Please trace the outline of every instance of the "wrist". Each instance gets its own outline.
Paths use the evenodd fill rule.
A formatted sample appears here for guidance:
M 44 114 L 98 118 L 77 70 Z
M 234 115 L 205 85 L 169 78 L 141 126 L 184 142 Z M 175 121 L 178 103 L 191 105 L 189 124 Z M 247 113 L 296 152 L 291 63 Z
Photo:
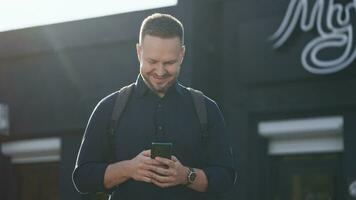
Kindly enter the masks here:
M 114 163 L 108 165 L 105 172 L 104 177 L 104 187 L 108 189 L 113 187 L 129 179 L 128 174 L 129 169 L 127 161 L 122 161 Z
M 122 166 L 123 170 L 125 173 L 123 174 L 125 178 L 129 179 L 132 178 L 133 178 L 133 173 L 134 175 L 133 168 L 133 161 L 131 160 L 125 160 L 127 161 L 122 161 Z
M 183 169 L 184 173 L 184 174 L 181 185 L 185 186 L 188 185 L 188 179 L 187 178 L 189 174 L 189 167 L 185 167 L 184 165 L 184 171 Z
M 183 185 L 186 186 L 188 186 L 194 183 L 197 176 L 197 173 L 195 169 L 190 167 L 186 167 L 187 171 L 186 175 L 186 179 Z

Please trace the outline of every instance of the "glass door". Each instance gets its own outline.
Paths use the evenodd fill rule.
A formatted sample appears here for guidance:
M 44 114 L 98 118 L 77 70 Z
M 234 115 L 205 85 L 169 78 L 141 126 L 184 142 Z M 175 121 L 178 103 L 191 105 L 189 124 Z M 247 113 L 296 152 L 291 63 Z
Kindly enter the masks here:
M 41 163 L 19 164 L 15 164 L 15 175 L 17 178 L 16 183 L 17 181 L 18 199 L 16 200 L 59 200 L 59 166 L 58 162 L 51 162 L 49 163 Z
M 272 200 L 342 200 L 342 181 L 341 154 L 320 154 L 316 155 L 272 156 L 272 171 L 270 179 Z

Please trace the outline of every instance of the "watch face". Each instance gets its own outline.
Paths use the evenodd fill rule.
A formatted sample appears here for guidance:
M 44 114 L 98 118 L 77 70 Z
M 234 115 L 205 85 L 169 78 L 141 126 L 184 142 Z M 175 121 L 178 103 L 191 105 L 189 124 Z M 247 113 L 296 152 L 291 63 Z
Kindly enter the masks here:
M 194 181 L 197 175 L 196 176 L 196 172 L 192 171 L 189 177 L 189 181 L 192 182 Z

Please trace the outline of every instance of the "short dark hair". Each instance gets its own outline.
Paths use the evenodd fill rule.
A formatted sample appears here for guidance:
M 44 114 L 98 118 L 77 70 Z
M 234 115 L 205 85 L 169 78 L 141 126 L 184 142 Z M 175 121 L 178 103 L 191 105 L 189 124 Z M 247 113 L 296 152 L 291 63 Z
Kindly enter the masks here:
M 171 38 L 178 37 L 183 45 L 184 43 L 184 29 L 182 23 L 177 19 L 171 15 L 167 14 L 155 13 L 145 18 L 143 21 L 140 29 L 139 42 L 142 43 L 144 36 L 147 35 L 156 36 L 162 38 Z

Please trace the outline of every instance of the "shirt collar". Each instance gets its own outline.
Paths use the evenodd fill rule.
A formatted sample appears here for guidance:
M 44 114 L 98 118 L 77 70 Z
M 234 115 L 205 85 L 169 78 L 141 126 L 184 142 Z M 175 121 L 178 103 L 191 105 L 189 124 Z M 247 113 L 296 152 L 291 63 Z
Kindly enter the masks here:
M 153 93 L 149 87 L 148 87 L 140 74 L 139 74 L 136 80 L 135 85 L 135 92 L 138 97 L 142 97 L 151 92 Z M 182 95 L 183 94 L 182 87 L 178 82 L 177 80 L 168 90 L 165 95 L 165 96 L 174 94 L 178 94 Z
M 149 90 L 148 86 L 146 84 L 140 74 L 139 74 L 136 80 L 135 85 L 135 93 L 136 93 L 138 97 L 143 97 Z

